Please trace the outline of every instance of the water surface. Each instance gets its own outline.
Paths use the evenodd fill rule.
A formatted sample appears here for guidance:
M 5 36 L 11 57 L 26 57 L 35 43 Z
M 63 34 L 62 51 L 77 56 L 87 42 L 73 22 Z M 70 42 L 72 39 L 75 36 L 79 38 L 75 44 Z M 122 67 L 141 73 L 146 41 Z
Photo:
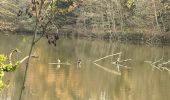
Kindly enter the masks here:
M 143 61 L 153 61 L 159 59 L 163 57 L 166 62 L 170 57 L 170 47 L 164 46 L 135 45 L 130 44 L 112 43 L 104 41 L 99 40 L 75 39 L 62 38 L 58 41 L 56 47 L 48 44 L 47 40 L 44 37 L 34 48 L 33 54 L 39 56 L 39 58 L 33 58 L 30 64 L 26 81 L 26 85 L 23 97 L 23 100 L 169 100 L 170 96 L 170 74 L 166 71 L 153 70 L 149 64 Z M 0 53 L 8 54 L 11 50 L 16 48 L 20 49 L 22 53 L 16 55 L 15 59 L 21 59 L 27 55 L 29 51 L 31 36 L 18 36 L 14 35 L 7 37 L 9 36 L 0 35 Z M 10 81 L 10 87 L 2 91 L 0 95 L 1 100 L 6 100 L 5 97 L 8 100 L 18 100 L 18 98 L 23 80 L 23 75 L 25 64 L 23 64 L 15 72 L 9 73 L 5 77 L 5 81 Z M 117 75 L 101 68 L 95 65 L 93 61 L 100 58 L 112 54 L 122 52 L 121 59 L 132 59 L 132 61 L 121 63 L 131 68 L 120 68 L 121 75 Z M 96 62 L 100 65 L 111 70 L 117 71 L 116 66 L 111 63 L 116 60 L 118 56 L 115 56 Z M 48 63 L 58 62 L 57 61 L 58 58 L 63 63 L 69 63 L 72 65 L 60 65 L 60 69 L 57 65 L 52 65 Z M 81 67 L 77 63 L 77 59 L 81 59 Z

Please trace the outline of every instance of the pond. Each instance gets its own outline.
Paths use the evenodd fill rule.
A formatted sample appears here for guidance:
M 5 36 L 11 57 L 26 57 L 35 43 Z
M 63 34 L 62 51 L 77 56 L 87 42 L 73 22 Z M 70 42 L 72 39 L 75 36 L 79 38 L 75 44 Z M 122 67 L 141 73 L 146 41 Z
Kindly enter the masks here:
M 62 38 L 57 41 L 57 46 L 49 45 L 46 39 L 42 38 L 35 47 L 33 51 L 34 56 L 35 54 L 39 58 L 32 58 L 28 71 L 25 90 L 23 96 L 23 100 L 169 100 L 170 96 L 170 74 L 165 70 L 161 71 L 153 67 L 145 61 L 155 61 L 163 58 L 163 61 L 168 61 L 170 58 L 170 47 L 166 46 L 137 45 L 131 44 L 124 44 L 113 42 L 113 43 L 105 41 L 100 40 L 84 39 L 78 39 Z M 29 51 L 31 36 L 12 35 L 8 36 L 4 35 L 0 35 L 0 53 L 8 54 L 13 49 L 17 48 L 22 52 L 16 55 L 13 59 L 21 59 L 27 55 Z M 25 64 L 23 64 L 16 71 L 11 73 L 7 73 L 4 80 L 9 82 L 9 87 L 0 92 L 0 100 L 17 100 L 20 92 L 24 74 Z M 121 59 L 131 59 L 125 62 L 121 62 L 121 65 L 124 65 L 128 67 L 120 67 L 120 71 L 121 75 L 111 72 L 113 71 L 118 72 L 117 66 L 111 63 L 116 61 L 119 55 L 111 56 L 101 60 L 97 61 L 97 65 L 93 62 L 96 60 L 109 55 L 122 52 Z M 50 64 L 51 63 L 57 63 L 59 58 L 62 64 L 60 65 Z

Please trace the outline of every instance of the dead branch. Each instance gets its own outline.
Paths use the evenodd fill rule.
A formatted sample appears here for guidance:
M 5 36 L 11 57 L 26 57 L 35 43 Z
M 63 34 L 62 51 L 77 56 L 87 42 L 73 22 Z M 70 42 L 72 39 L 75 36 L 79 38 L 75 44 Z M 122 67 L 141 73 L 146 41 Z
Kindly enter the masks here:
M 96 66 L 110 73 L 117 75 L 121 75 L 121 73 L 113 70 L 111 70 L 100 65 L 96 63 L 94 63 Z
M 152 67 L 153 68 L 155 68 L 161 71 L 163 70 L 167 70 L 170 74 L 170 69 L 167 69 L 169 68 L 162 66 L 167 64 L 170 63 L 170 60 L 169 60 L 165 62 L 161 63 L 159 62 L 163 60 L 163 58 L 162 58 L 158 60 L 153 62 L 154 61 L 145 61 L 145 62 L 150 64 Z
M 29 58 L 29 56 L 24 57 L 21 61 L 20 59 L 19 64 L 23 63 L 23 62 Z
M 48 63 L 51 65 L 72 65 L 69 63 Z
M 118 73 L 120 71 L 120 67 L 123 67 L 128 68 L 128 67 L 120 64 L 120 63 L 125 62 L 131 60 L 133 59 L 131 59 L 121 60 L 121 55 L 120 53 L 116 61 L 112 62 L 112 64 L 116 65 L 116 66 L 118 70 Z
M 121 53 L 112 54 L 101 58 L 94 61 L 93 60 L 94 63 L 101 60 L 112 56 L 119 55 L 122 53 L 120 52 Z
M 124 62 L 132 60 L 133 59 L 128 59 L 119 61 L 120 62 Z
M 9 60 L 9 62 L 12 66 L 13 63 L 12 62 L 12 56 L 14 53 L 21 52 L 17 49 L 16 49 L 12 50 L 13 51 L 9 54 L 8 58 Z
M 161 64 L 158 64 L 158 66 L 162 67 L 162 66 L 167 64 L 170 63 L 170 60 L 168 60 L 168 61 Z
M 118 53 L 109 55 L 96 60 L 94 62 L 95 64 L 98 60 L 99 61 L 103 59 L 107 59 L 105 58 L 111 57 L 117 55 L 118 55 L 118 57 L 116 61 L 112 62 L 111 63 L 115 65 L 116 65 L 116 66 L 118 70 L 118 73 L 120 71 L 120 67 L 123 67 L 128 68 L 128 67 L 120 64 L 121 62 L 125 62 L 131 60 L 133 59 L 131 59 L 121 60 L 121 56 L 122 52 L 120 52 Z

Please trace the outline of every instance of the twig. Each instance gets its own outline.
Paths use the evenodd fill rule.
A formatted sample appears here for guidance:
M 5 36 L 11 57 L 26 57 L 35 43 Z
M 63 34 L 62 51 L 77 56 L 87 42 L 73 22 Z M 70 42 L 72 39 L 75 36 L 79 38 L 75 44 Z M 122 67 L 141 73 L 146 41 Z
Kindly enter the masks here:
M 120 52 L 121 53 L 112 54 L 101 58 L 94 61 L 94 63 L 103 59 L 116 55 L 120 55 L 122 53 Z
M 19 99 L 17 100 L 22 100 L 22 98 L 23 92 L 25 88 L 25 84 L 28 70 L 29 64 L 31 57 L 31 55 L 35 44 L 34 40 L 35 41 L 37 33 L 38 20 L 37 15 L 37 9 L 35 10 L 36 12 L 36 21 L 35 25 L 34 34 L 31 42 L 31 46 L 29 52 L 29 56 L 27 61 L 25 70 L 24 75 L 23 84 L 22 82 L 21 90 L 19 95 Z M 36 6 L 35 7 L 36 9 Z
M 38 13 L 38 8 L 36 4 L 35 5 L 35 17 L 36 19 L 35 24 L 34 35 L 32 39 L 30 51 L 29 49 L 29 56 L 26 64 L 26 68 L 25 69 L 23 82 L 21 86 L 21 90 L 19 94 L 19 99 L 17 100 L 22 100 L 22 97 L 25 86 L 27 74 L 28 74 L 28 69 L 31 57 L 32 52 L 35 44 L 37 42 L 35 42 L 38 29 L 37 30 L 39 22 L 38 17 L 39 17 L 38 14 L 39 16 L 42 10 L 41 9 L 43 8 L 40 8 L 40 11 L 39 9 L 40 13 L 39 11 Z
M 111 70 L 100 65 L 96 63 L 94 63 L 96 66 L 110 73 L 117 75 L 121 75 L 121 73 L 113 70 Z
M 38 39 L 34 40 L 34 44 L 38 42 L 44 35 L 46 30 L 46 28 L 51 21 L 49 20 L 43 27 L 43 31 L 41 35 Z
M 34 41 L 34 45 L 35 44 L 43 37 L 45 33 L 42 33 L 40 37 Z

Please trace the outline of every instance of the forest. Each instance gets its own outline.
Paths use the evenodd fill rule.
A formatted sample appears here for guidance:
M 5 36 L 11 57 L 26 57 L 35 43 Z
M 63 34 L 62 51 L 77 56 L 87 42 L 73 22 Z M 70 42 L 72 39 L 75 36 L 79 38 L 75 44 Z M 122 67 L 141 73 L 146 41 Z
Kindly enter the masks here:
M 31 4 L 31 0 L 3 0 L 1 4 L 1 8 L 0 13 L 1 12 L 0 30 L 4 32 L 9 31 L 16 33 L 29 34 L 33 33 L 34 29 L 32 28 L 36 26 L 36 18 L 38 21 L 38 33 L 43 33 L 43 28 L 42 30 L 41 24 L 48 24 L 48 21 L 52 21 L 55 28 L 53 29 L 49 29 L 54 31 L 58 33 L 58 34 L 76 36 L 78 35 L 88 37 L 97 37 L 109 39 L 110 38 L 114 39 L 127 40 L 133 40 L 146 41 L 151 39 L 154 42 L 169 42 L 169 34 L 170 29 L 169 25 L 170 17 L 170 2 L 167 0 L 149 0 L 151 1 L 143 0 L 104 0 L 106 1 L 100 0 L 78 0 L 72 1 L 70 0 L 62 2 L 62 0 L 58 0 L 60 3 L 52 8 L 49 7 L 50 5 L 48 0 L 37 0 L 38 4 Z M 61 4 L 65 2 L 67 4 Z M 44 26 L 48 30 L 48 27 Z M 35 15 L 37 11 L 37 16 Z M 54 18 L 47 18 L 52 17 Z M 52 11 L 49 10 L 52 9 Z
M 170 80 L 170 8 L 170 0 L 0 0 L 0 100 L 169 100 L 170 94 L 169 86 Z

